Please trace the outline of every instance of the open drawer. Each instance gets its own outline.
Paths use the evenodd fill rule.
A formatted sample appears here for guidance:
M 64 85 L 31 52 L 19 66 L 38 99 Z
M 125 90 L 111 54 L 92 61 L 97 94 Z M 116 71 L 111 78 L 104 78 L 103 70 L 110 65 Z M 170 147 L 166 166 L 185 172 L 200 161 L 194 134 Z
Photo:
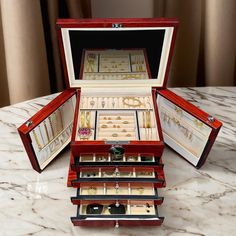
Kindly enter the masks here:
M 97 168 L 93 167 L 91 168 L 84 168 L 79 172 L 77 172 L 77 179 L 72 181 L 72 186 L 76 187 L 80 187 L 80 183 L 95 182 L 148 182 L 156 184 L 157 187 L 164 187 L 165 184 L 164 171 L 162 170 L 158 172 L 157 173 L 154 167 L 146 168 L 148 167 L 103 167 Z
M 77 189 L 77 197 L 71 197 L 72 204 L 80 204 L 84 200 L 88 200 L 92 201 L 97 200 L 123 200 L 127 199 L 146 200 L 154 200 L 156 205 L 160 205 L 163 201 L 163 197 L 158 196 L 158 190 L 155 188 L 153 183 L 125 183 L 121 182 L 111 183 L 81 183 L 80 188 Z
M 140 220 L 142 220 L 142 226 L 150 226 L 161 225 L 164 219 L 163 217 L 159 217 L 158 212 L 157 206 L 155 205 L 154 201 L 150 200 L 130 200 L 110 201 L 94 201 L 93 203 L 86 201 L 81 202 L 77 209 L 77 216 L 71 218 L 72 222 L 75 226 L 102 226 L 106 227 L 108 226 L 112 227 L 127 226 L 140 226 Z
M 143 153 L 139 154 L 135 153 L 127 153 L 116 156 L 112 155 L 109 153 L 84 153 L 86 154 L 82 154 L 78 157 L 75 157 L 75 164 L 72 165 L 72 169 L 75 171 L 80 171 L 78 170 L 82 167 L 101 166 L 156 166 L 161 169 L 163 169 L 163 165 L 160 157 L 154 156 L 153 154 L 149 153 Z

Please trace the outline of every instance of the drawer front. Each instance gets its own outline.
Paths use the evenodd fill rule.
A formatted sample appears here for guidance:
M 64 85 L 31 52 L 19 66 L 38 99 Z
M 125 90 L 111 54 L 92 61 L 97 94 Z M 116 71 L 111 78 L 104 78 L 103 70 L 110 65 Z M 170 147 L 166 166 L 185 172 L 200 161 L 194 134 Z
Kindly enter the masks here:
M 85 166 L 156 166 L 163 169 L 163 165 L 161 161 L 161 158 L 153 155 L 154 154 L 148 153 L 128 153 L 116 156 L 112 155 L 108 153 L 84 153 L 77 157 L 74 157 L 74 163 L 75 163 L 72 168 L 76 171 L 76 167 L 77 168 Z
M 154 186 L 154 184 L 150 183 L 120 183 L 96 183 L 95 184 L 87 183 L 81 184 L 80 188 L 77 189 L 77 196 L 71 198 L 72 204 L 80 204 L 84 200 L 94 201 L 95 200 L 123 200 L 127 199 L 132 200 L 130 199 L 143 200 L 154 200 L 156 205 L 160 205 L 163 201 L 163 197 L 158 196 L 158 190 Z
M 95 227 L 113 227 L 118 228 L 121 226 L 134 227 L 142 225 L 143 226 L 159 226 L 163 223 L 164 219 L 164 217 L 159 217 L 158 219 L 152 220 L 146 220 L 142 219 L 141 221 L 139 220 L 88 220 L 90 221 L 85 220 L 81 220 L 76 218 L 77 217 L 72 217 L 71 220 L 74 226 Z
M 95 202 L 95 201 L 91 203 L 87 201 L 82 201 L 81 204 L 77 208 L 77 216 L 71 218 L 73 224 L 81 226 L 103 226 L 101 225 L 113 227 L 123 226 L 128 225 L 126 226 L 136 225 L 140 224 L 140 220 L 142 220 L 142 225 L 159 225 L 163 222 L 163 218 L 159 216 L 157 207 L 154 202 L 149 200 L 145 201 L 135 200 L 126 200 L 122 201 L 99 201 Z M 107 225 L 103 224 L 107 222 Z

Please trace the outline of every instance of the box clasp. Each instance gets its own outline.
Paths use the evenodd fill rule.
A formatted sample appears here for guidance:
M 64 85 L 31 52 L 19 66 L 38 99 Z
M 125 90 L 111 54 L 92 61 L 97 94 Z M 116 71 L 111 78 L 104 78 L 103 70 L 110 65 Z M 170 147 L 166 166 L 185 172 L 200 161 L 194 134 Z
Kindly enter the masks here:
M 112 28 L 122 28 L 124 26 L 120 23 L 113 23 L 112 26 Z

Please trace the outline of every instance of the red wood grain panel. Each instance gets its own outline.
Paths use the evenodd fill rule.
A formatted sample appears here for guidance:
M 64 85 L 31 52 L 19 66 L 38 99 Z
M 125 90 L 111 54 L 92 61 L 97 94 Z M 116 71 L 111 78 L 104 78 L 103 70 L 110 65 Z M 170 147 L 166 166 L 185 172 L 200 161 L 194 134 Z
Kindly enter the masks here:
M 42 170 L 40 167 L 33 148 L 31 141 L 32 143 L 29 133 L 31 131 L 45 119 L 52 113 L 60 106 L 73 96 L 73 95 L 77 93 L 75 89 L 69 89 L 71 90 L 66 90 L 59 95 L 45 106 L 18 128 L 18 131 L 24 146 L 27 154 L 30 160 L 33 169 L 40 173 Z M 27 126 L 27 122 L 31 122 L 31 124 Z
M 177 32 L 178 24 L 178 20 L 173 18 L 174 19 L 162 18 L 111 18 L 102 19 L 57 19 L 57 30 L 60 50 L 63 67 L 64 71 L 64 75 L 66 83 L 68 89 L 70 85 L 66 63 L 65 54 L 62 38 L 61 29 L 64 28 L 112 28 L 112 24 L 118 23 L 125 27 L 173 27 L 174 29 L 169 53 L 167 63 L 163 84 L 163 88 L 167 87 L 166 86 L 170 68 L 170 66 L 173 54 L 175 41 Z

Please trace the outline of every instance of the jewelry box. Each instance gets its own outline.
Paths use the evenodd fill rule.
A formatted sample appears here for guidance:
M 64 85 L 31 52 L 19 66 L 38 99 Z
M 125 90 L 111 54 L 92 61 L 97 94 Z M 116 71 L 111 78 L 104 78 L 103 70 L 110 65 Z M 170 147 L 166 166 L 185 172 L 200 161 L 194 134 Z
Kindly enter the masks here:
M 164 199 L 158 195 L 158 188 L 166 187 L 162 157 L 165 143 L 198 169 L 203 165 L 219 131 L 222 124 L 214 118 L 167 89 L 166 86 L 179 22 L 175 19 L 58 19 L 57 24 L 58 37 L 65 80 L 67 89 L 21 126 L 18 130 L 33 168 L 40 173 L 51 162 L 66 145 L 70 143 L 71 153 L 67 185 L 77 188 L 76 196 L 71 198 L 72 203 L 77 205 L 77 216 L 71 218 L 74 225 L 86 226 L 159 225 L 163 222 L 163 218 L 158 215 L 158 207 Z

